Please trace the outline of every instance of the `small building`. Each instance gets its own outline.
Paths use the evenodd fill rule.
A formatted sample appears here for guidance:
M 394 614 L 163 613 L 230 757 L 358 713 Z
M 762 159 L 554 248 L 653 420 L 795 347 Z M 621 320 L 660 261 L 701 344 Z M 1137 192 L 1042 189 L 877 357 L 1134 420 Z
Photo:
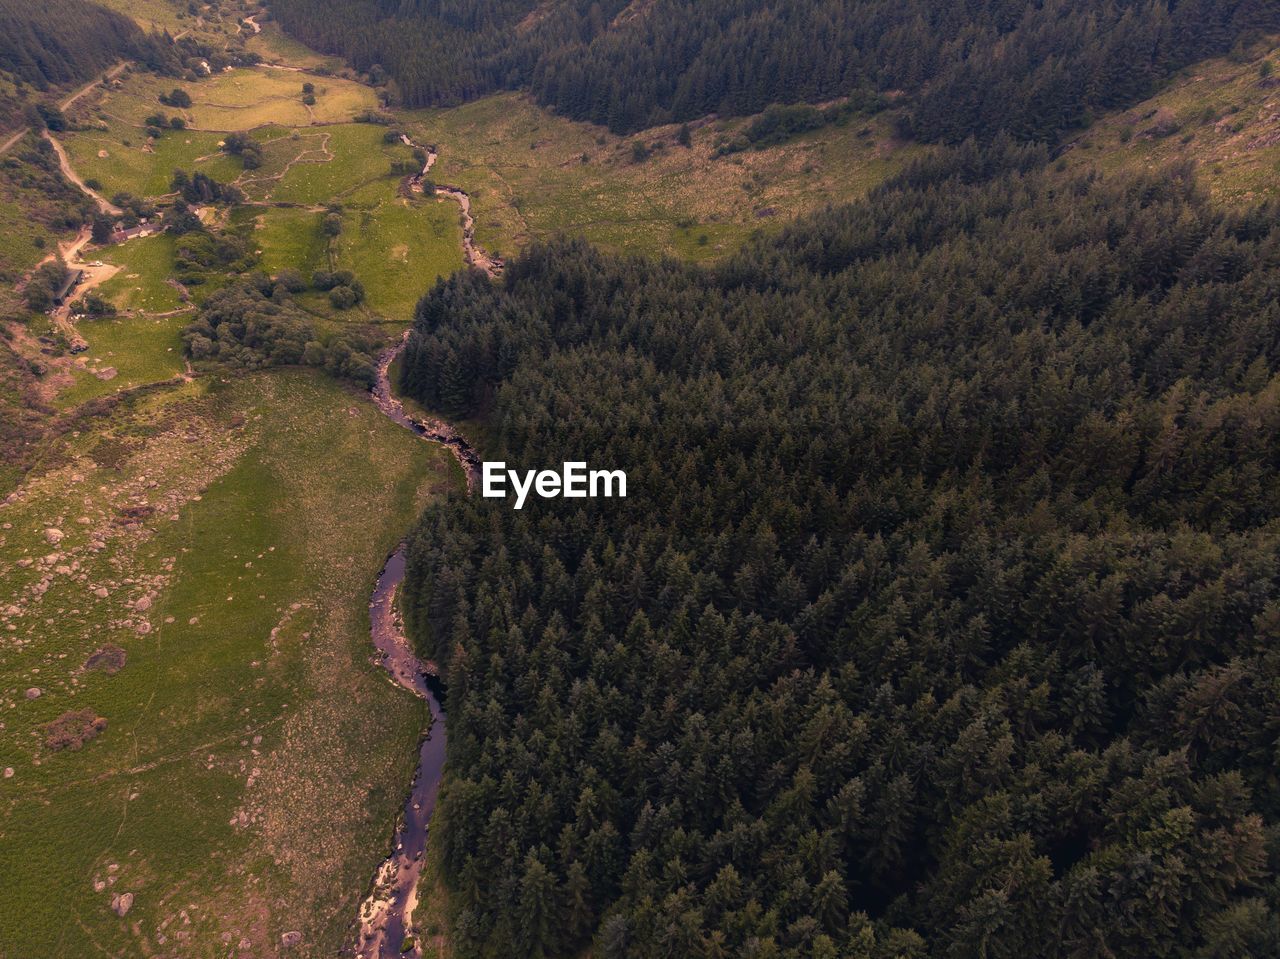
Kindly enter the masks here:
M 55 305 L 60 306 L 66 301 L 74 290 L 81 282 L 84 276 L 84 270 L 73 269 L 68 271 L 67 275 L 60 287 L 53 294 L 53 301 Z
M 147 236 L 154 232 L 153 228 L 149 225 L 145 224 L 140 224 L 137 226 L 125 229 L 118 226 L 111 235 L 111 242 L 116 244 L 123 243 L 131 239 L 141 237 Z

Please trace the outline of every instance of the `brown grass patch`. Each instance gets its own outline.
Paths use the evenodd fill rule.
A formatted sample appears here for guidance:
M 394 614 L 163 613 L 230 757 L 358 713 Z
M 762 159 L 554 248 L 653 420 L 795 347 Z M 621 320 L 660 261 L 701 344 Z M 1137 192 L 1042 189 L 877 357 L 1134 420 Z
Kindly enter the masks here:
M 84 664 L 84 670 L 89 671 L 98 670 L 113 675 L 125 666 L 127 658 L 127 652 L 122 648 L 113 644 L 107 644 L 90 655 Z
M 44 726 L 46 748 L 56 751 L 65 749 L 78 750 L 86 743 L 95 738 L 107 728 L 107 720 L 94 714 L 89 708 L 67 712 Z

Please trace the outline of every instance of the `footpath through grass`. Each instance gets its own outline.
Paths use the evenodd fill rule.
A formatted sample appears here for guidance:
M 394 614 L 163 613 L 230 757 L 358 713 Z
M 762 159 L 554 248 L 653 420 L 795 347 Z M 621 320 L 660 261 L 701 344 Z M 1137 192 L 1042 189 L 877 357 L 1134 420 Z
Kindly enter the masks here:
M 411 775 L 423 707 L 389 684 L 369 658 L 366 603 L 378 567 L 429 496 L 461 483 L 451 459 L 378 415 L 368 400 L 317 374 L 299 371 L 200 381 L 142 399 L 51 452 L 62 465 L 28 481 L 0 515 L 0 770 L 0 838 L 0 955 L 53 957 L 97 954 L 274 955 L 285 932 L 301 932 L 304 955 L 331 954 L 339 947 L 390 832 L 401 794 Z M 111 909 L 125 893 L 133 896 L 124 919 Z

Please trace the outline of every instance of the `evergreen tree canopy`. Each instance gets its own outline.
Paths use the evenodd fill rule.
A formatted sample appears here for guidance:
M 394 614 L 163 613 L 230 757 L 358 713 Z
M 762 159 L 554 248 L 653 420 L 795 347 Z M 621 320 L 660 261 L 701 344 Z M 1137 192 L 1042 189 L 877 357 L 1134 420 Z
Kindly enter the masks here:
M 628 499 L 509 502 L 459 497 L 429 507 L 411 542 L 405 604 L 414 638 L 448 673 L 450 770 L 437 833 L 453 903 L 458 956 L 572 956 L 591 940 L 599 957 L 1241 957 L 1279 954 L 1277 868 L 1280 613 L 1280 208 L 1218 209 L 1181 167 L 1139 179 L 1067 179 L 1043 166 L 1044 151 L 1000 143 L 943 151 L 853 205 L 812 216 L 713 269 L 603 255 L 576 241 L 539 246 L 509 265 L 503 288 L 475 271 L 438 284 L 419 304 L 401 385 L 429 407 L 488 418 L 494 440 L 487 456 L 527 470 L 574 460 L 628 472 Z
M 1022 140 L 1047 142 L 1085 121 L 1090 112 L 1122 106 L 1144 98 L 1174 69 L 1228 50 L 1245 33 L 1280 29 L 1280 7 L 1268 0 L 1051 0 L 1043 2 L 916 0 L 572 0 L 553 4 L 531 0 L 276 0 L 271 7 L 287 29 L 312 46 L 344 55 L 377 79 L 387 70 L 408 105 L 451 104 L 497 89 L 530 87 L 539 101 L 574 119 L 589 120 L 622 132 L 714 114 L 756 114 L 773 103 L 819 102 L 870 90 L 907 93 L 906 125 L 920 139 L 952 143 L 1005 131 Z

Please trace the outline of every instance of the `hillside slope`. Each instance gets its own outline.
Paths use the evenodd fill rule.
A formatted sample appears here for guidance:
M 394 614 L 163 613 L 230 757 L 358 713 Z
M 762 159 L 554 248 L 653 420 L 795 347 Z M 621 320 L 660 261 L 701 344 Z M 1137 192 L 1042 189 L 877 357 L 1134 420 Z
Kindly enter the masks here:
M 1280 194 L 1280 39 L 1273 36 L 1232 57 L 1212 59 L 1185 69 L 1163 92 L 1130 108 L 1109 114 L 1066 144 L 1063 161 L 1068 170 L 1092 169 L 1104 173 L 1151 170 L 1182 160 L 1195 164 L 1198 179 L 1215 199 L 1232 203 L 1246 203 Z
M 136 55 L 146 42 L 144 34 L 130 18 L 85 0 L 49 0 L 38 5 L 14 0 L 0 0 L 0 130 L 10 130 L 23 124 L 25 109 L 40 99 L 39 94 L 50 90 L 65 89 L 92 79 L 121 58 Z
M 1229 50 L 1240 36 L 1264 29 L 1280 29 L 1280 9 L 1264 0 L 1129 0 L 1025 5 L 996 0 L 960 5 L 930 0 L 795 0 L 766 4 L 727 0 L 570 0 L 546 5 L 524 0 L 483 3 L 275 0 L 271 8 L 290 32 L 322 49 L 347 55 L 360 70 L 389 71 L 408 105 L 451 104 L 496 89 L 530 87 L 539 101 L 572 118 L 590 120 L 620 133 L 715 114 L 757 113 L 773 102 L 823 101 L 862 89 L 903 90 L 915 96 L 909 127 L 923 140 L 949 142 L 1006 131 L 1023 140 L 1051 140 L 1086 120 L 1090 112 L 1124 106 L 1150 94 L 1172 69 Z

